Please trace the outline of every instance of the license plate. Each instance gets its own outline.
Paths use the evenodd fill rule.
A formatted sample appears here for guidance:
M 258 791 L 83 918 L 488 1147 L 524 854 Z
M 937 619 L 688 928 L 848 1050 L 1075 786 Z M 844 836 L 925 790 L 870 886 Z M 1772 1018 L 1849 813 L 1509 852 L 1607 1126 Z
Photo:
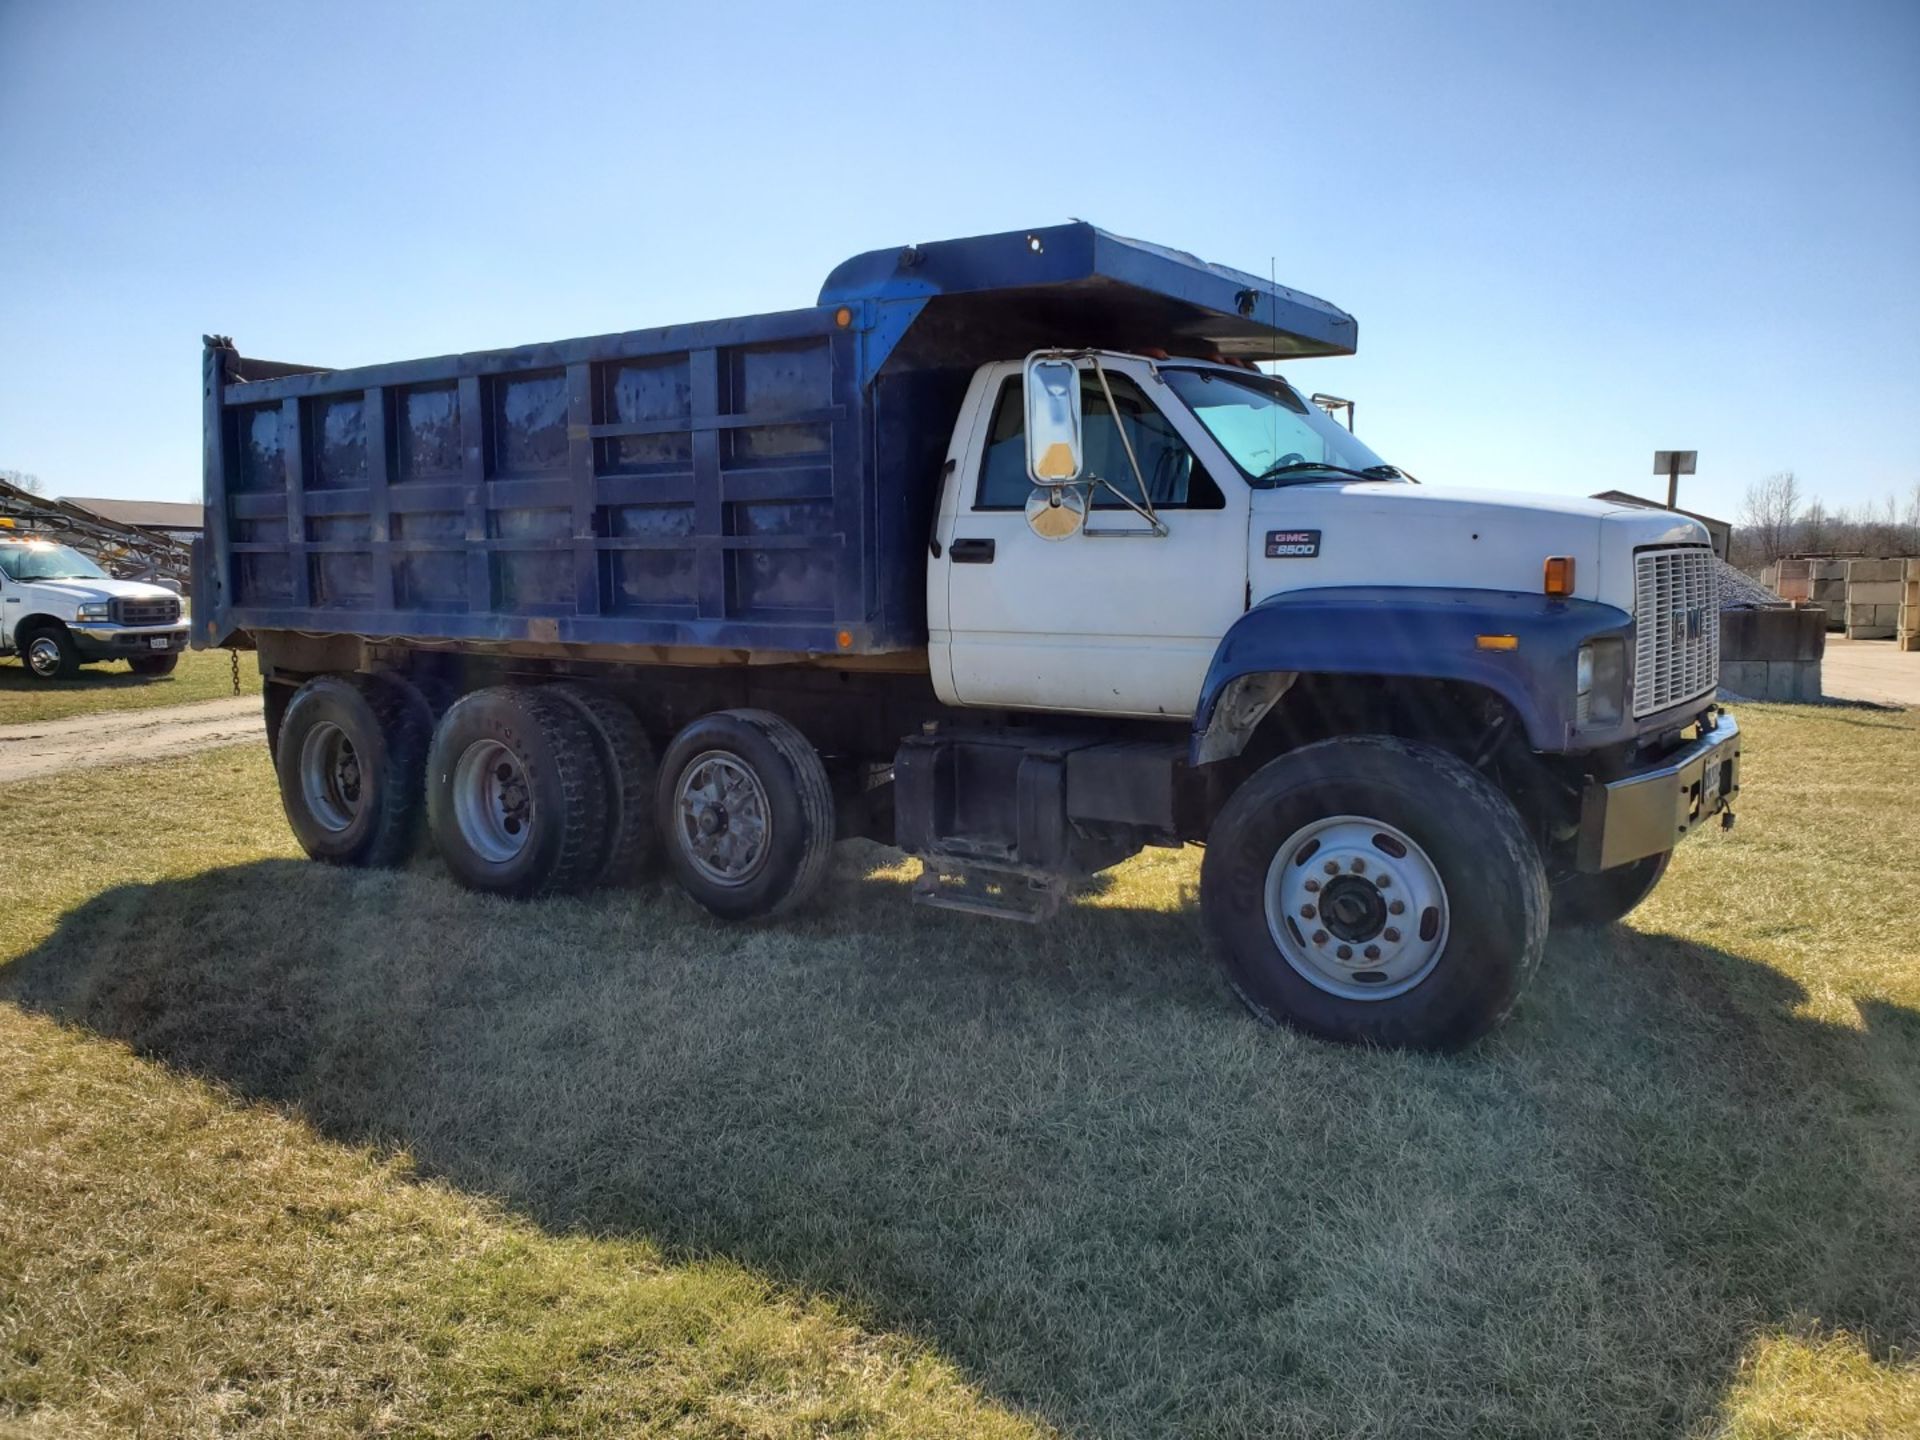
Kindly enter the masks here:
M 1723 757 L 1715 756 L 1706 760 L 1702 773 L 1701 797 L 1703 802 L 1710 803 L 1720 794 L 1723 773 L 1724 762 Z
M 165 650 L 169 648 L 170 641 L 168 637 L 160 636 L 149 638 L 149 645 L 151 649 L 160 650 Z

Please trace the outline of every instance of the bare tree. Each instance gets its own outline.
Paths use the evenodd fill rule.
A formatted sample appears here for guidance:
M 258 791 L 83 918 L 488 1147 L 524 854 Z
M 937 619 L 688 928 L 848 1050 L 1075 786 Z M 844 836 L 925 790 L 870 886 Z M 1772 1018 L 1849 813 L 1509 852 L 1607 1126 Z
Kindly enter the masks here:
M 42 482 L 37 475 L 13 469 L 0 469 L 0 481 L 4 481 L 31 494 L 39 495 L 43 493 Z
M 1742 522 L 1748 533 L 1749 541 L 1762 563 L 1771 563 L 1792 549 L 1800 502 L 1796 478 L 1792 471 L 1784 471 L 1749 485 L 1742 510 Z

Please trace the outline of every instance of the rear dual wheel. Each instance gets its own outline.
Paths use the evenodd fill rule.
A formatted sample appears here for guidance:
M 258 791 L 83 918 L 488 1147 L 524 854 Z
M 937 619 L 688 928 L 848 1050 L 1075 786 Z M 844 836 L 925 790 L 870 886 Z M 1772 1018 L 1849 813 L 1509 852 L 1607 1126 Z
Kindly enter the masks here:
M 738 919 L 779 915 L 796 908 L 817 892 L 825 876 L 835 835 L 835 806 L 829 778 L 817 750 L 787 721 L 769 711 L 741 709 L 713 713 L 689 724 L 671 743 L 663 760 L 656 806 L 659 833 L 675 876 L 694 901 L 721 918 Z
M 380 675 L 320 676 L 303 683 L 285 709 L 272 750 L 283 806 L 296 838 L 313 859 L 359 868 L 400 865 L 412 849 L 418 832 L 422 778 L 431 730 L 430 716 L 414 692 L 403 681 Z

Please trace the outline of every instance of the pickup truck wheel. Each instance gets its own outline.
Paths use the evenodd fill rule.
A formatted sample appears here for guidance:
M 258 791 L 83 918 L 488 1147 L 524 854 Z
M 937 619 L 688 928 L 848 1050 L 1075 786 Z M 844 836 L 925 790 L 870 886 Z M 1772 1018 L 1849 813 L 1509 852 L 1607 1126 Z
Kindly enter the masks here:
M 587 684 L 564 682 L 545 687 L 546 691 L 570 705 L 588 730 L 607 779 L 608 851 L 597 882 L 612 885 L 633 884 L 650 868 L 656 847 L 653 813 L 658 771 L 652 746 L 635 713 L 615 696 Z
M 285 707 L 273 756 L 284 808 L 294 834 L 310 857 L 324 862 L 361 867 L 390 867 L 403 863 L 412 848 L 420 818 L 420 792 L 429 732 L 420 712 L 402 688 L 375 677 L 320 676 L 305 682 Z
M 656 806 L 659 830 L 671 866 L 684 889 L 709 912 L 729 920 L 776 915 L 801 905 L 816 892 L 825 876 L 835 834 L 835 810 L 830 780 L 818 753 L 791 724 L 771 712 L 745 709 L 713 713 L 691 723 L 672 742 L 662 763 Z
M 1437 748 L 1386 737 L 1327 740 L 1284 755 L 1262 768 L 1229 799 L 1211 829 L 1202 870 L 1202 907 L 1233 987 L 1255 1014 L 1332 1040 L 1444 1051 L 1467 1044 L 1504 1019 L 1539 961 L 1548 928 L 1548 889 L 1540 856 L 1512 803 L 1472 768 Z
M 81 662 L 77 649 L 64 627 L 49 624 L 31 632 L 20 645 L 21 660 L 28 676 L 34 680 L 42 682 L 72 679 L 78 674 Z
M 130 659 L 129 663 L 132 673 L 146 677 L 163 677 L 173 674 L 180 660 L 178 654 L 171 653 L 163 655 L 140 656 Z
M 1599 927 L 1620 920 L 1647 899 L 1664 876 L 1673 852 L 1667 851 L 1595 873 L 1577 873 L 1555 881 L 1551 887 L 1551 919 L 1554 927 Z
M 487 688 L 464 696 L 446 712 L 435 731 L 428 766 L 428 816 L 436 848 L 456 879 L 469 888 L 517 899 L 572 892 L 587 888 L 601 872 L 608 846 L 607 778 L 588 728 L 570 704 L 538 687 L 516 685 Z

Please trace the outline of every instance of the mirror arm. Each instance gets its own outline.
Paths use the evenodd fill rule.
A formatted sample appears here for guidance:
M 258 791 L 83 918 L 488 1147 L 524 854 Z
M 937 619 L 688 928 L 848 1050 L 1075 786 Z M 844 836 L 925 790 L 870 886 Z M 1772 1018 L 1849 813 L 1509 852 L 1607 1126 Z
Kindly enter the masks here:
M 1152 509 L 1145 480 L 1098 354 L 1091 355 L 1093 369 L 1099 382 L 1115 427 L 1145 505 L 1137 504 L 1109 481 L 1101 480 L 1113 493 L 1151 525 L 1155 535 L 1164 537 L 1169 531 Z

